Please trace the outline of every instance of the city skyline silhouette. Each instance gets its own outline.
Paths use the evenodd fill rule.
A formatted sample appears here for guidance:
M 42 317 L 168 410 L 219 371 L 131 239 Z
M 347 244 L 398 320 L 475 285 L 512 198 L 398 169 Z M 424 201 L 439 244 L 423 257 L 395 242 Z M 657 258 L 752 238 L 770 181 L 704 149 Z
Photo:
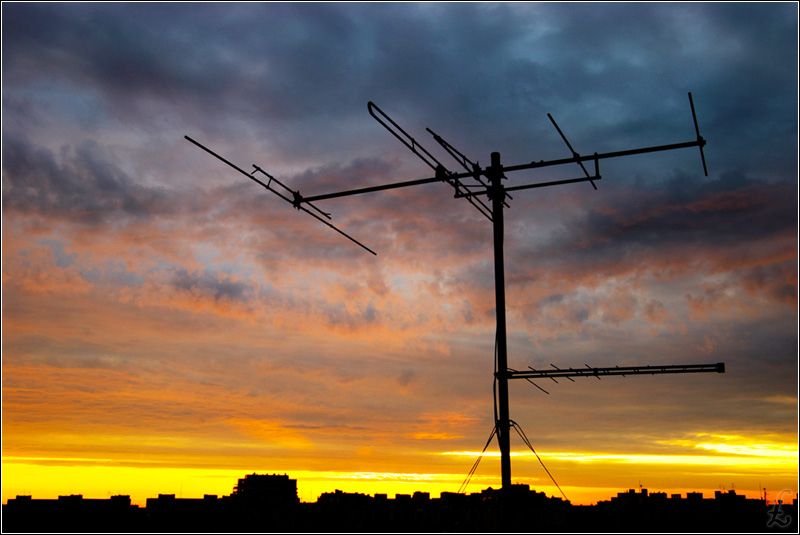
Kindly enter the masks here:
M 239 479 L 230 495 L 204 494 L 202 498 L 182 498 L 170 493 L 147 499 L 145 508 L 132 504 L 129 495 L 115 495 L 105 500 L 87 499 L 80 495 L 59 496 L 57 500 L 35 500 L 30 496 L 18 496 L 3 505 L 3 528 L 15 532 L 35 531 L 220 532 L 365 532 L 443 532 L 662 532 L 666 531 L 683 532 L 797 532 L 797 495 L 784 491 L 779 500 L 749 499 L 733 490 L 715 492 L 710 499 L 697 492 L 689 492 L 684 495 L 631 489 L 591 506 L 575 506 L 559 497 L 551 497 L 519 484 L 467 494 L 446 492 L 435 498 L 426 492 L 394 495 L 335 492 L 323 493 L 314 503 L 303 503 L 298 496 L 297 481 L 284 474 L 252 474 Z

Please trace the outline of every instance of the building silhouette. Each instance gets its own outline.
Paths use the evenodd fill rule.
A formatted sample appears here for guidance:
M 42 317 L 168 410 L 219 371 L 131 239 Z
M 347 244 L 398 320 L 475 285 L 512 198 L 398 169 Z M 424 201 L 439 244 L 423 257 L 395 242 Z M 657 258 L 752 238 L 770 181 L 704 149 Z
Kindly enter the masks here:
M 113 496 L 107 499 L 84 499 L 82 495 L 60 496 L 56 499 L 34 499 L 30 496 L 16 496 L 2 506 L 2 532 L 13 532 L 399 532 L 700 532 L 797 532 L 797 493 L 791 503 L 768 503 L 764 500 L 749 499 L 732 491 L 717 491 L 713 498 L 706 498 L 700 493 L 674 494 L 629 490 L 592 506 L 574 506 L 570 502 L 530 489 L 528 485 L 514 485 L 508 490 L 490 488 L 471 494 L 442 492 L 440 498 L 431 498 L 429 493 L 397 494 L 392 498 L 384 494 L 371 495 L 337 491 L 322 494 L 314 503 L 303 503 L 298 499 L 297 482 L 286 475 L 252 473 L 239 480 L 229 496 L 205 495 L 201 498 L 178 498 L 173 494 L 163 494 L 147 499 L 145 507 L 132 504 L 129 496 Z
M 141 510 L 137 505 L 133 505 L 129 496 L 122 495 L 112 496 L 107 499 L 85 499 L 79 494 L 60 496 L 56 499 L 34 499 L 30 496 L 19 496 L 8 500 L 7 505 L 2 505 L 2 532 L 40 532 L 81 531 L 111 532 L 126 529 L 136 530 L 141 524 Z

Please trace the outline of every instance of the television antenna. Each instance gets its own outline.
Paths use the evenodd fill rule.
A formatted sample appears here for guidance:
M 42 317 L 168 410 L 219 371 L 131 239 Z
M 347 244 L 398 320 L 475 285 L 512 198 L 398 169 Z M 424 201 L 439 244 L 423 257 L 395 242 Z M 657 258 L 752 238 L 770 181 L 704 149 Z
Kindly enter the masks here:
M 313 204 L 319 201 L 439 182 L 445 182 L 455 189 L 454 197 L 465 199 L 492 223 L 495 283 L 496 319 L 496 367 L 494 375 L 497 408 L 493 433 L 497 435 L 501 458 L 501 478 L 503 491 L 511 490 L 510 428 L 508 383 L 510 379 L 526 379 L 543 391 L 532 379 L 548 378 L 554 381 L 559 377 L 573 381 L 572 377 L 644 375 L 711 372 L 724 373 L 725 363 L 601 368 L 559 369 L 553 365 L 554 369 L 517 371 L 508 367 L 503 243 L 504 237 L 504 208 L 510 207 L 506 200 L 513 200 L 508 192 L 586 182 L 597 188 L 596 182 L 602 179 L 599 169 L 600 160 L 695 147 L 699 149 L 705 177 L 708 175 L 703 148 L 707 142 L 700 134 L 691 91 L 688 95 L 696 137 L 691 141 L 587 155 L 582 155 L 575 151 L 553 117 L 548 112 L 548 117 L 572 154 L 568 158 L 535 161 L 509 166 L 501 164 L 500 152 L 492 152 L 489 166 L 483 167 L 469 159 L 429 128 L 427 130 L 439 145 L 465 169 L 461 172 L 451 172 L 446 167 L 375 104 L 368 101 L 368 113 L 435 172 L 433 177 L 371 186 L 323 194 L 305 196 L 285 185 L 254 164 L 254 170 L 249 173 L 188 136 L 186 139 L 275 194 L 298 210 L 304 211 L 372 254 L 376 253 L 330 223 L 331 216 Z M 507 172 L 577 164 L 584 175 L 577 178 L 528 183 L 509 187 L 503 184 Z M 265 183 L 254 175 L 259 172 L 269 180 Z M 593 174 L 585 167 L 586 162 L 593 168 Z M 281 189 L 273 188 L 272 183 L 277 184 Z

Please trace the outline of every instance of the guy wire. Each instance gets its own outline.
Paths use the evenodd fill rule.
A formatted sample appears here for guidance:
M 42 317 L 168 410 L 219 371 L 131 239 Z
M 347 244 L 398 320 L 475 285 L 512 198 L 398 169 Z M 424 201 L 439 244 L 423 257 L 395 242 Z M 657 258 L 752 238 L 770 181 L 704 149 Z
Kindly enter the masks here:
M 479 455 L 461 486 L 459 487 L 458 492 L 459 493 L 465 492 L 467 487 L 479 464 L 481 460 L 483 455 L 491 442 L 494 436 L 497 431 L 496 425 L 492 430 L 492 431 L 482 451 Z
M 515 421 L 511 420 L 510 422 L 511 426 L 515 429 L 526 444 L 531 450 L 535 455 L 546 472 L 552 481 L 567 501 L 569 500 L 563 491 L 547 468 L 538 454 L 533 447 L 531 443 L 519 425 Z

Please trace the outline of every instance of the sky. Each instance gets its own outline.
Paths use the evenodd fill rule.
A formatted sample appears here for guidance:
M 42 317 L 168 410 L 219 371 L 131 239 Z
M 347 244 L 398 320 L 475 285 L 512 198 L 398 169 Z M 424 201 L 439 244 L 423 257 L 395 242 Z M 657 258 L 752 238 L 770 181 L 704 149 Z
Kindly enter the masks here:
M 569 500 L 587 505 L 639 486 L 664 492 L 734 490 L 752 497 L 798 491 L 798 7 L 789 3 L 6 3 L 2 3 L 2 497 L 130 494 L 136 504 L 164 492 L 186 497 L 230 494 L 237 479 L 249 473 L 289 473 L 304 502 L 336 489 L 366 493 L 457 492 L 492 431 L 495 317 L 492 224 L 444 183 L 318 201 L 336 226 L 378 253 L 375 257 L 185 140 L 186 134 L 249 172 L 255 164 L 304 196 L 429 177 L 432 171 L 368 114 L 371 100 L 452 171 L 461 170 L 425 130 L 429 127 L 470 159 L 486 166 L 495 151 L 508 166 L 572 155 L 546 115 L 550 112 L 577 153 L 593 154 L 696 140 L 687 93 L 692 93 L 709 173 L 706 178 L 697 147 L 601 161 L 597 192 L 588 183 L 515 191 L 504 212 L 508 363 L 512 369 L 725 363 L 726 373 L 547 380 L 510 383 L 510 411 Z M 563 495 L 516 433 L 512 440 L 512 480 L 553 496 Z M 506 173 L 508 187 L 583 176 L 578 165 Z M 466 492 L 501 485 L 497 441 L 489 446 Z

